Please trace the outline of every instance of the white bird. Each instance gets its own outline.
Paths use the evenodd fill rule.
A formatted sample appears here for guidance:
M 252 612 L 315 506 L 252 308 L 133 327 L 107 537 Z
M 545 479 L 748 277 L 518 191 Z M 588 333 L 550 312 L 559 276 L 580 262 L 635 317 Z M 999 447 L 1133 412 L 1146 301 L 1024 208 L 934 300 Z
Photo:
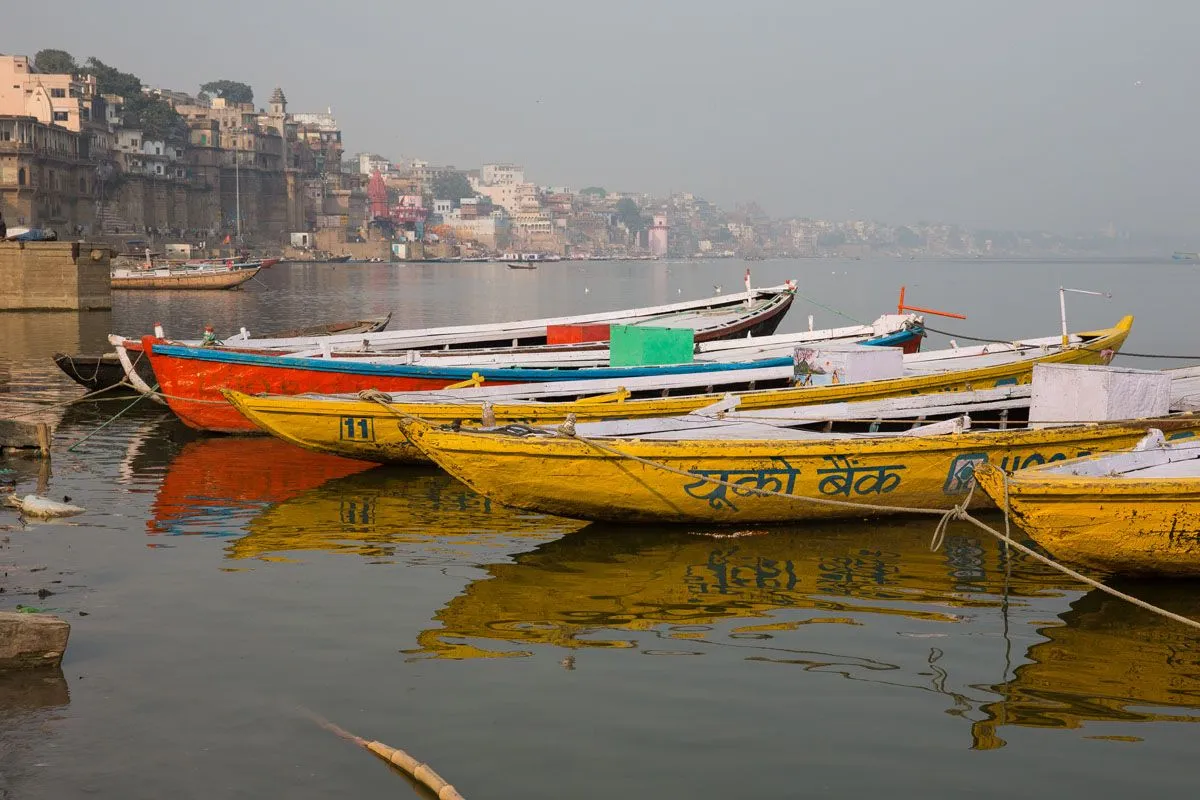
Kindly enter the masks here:
M 589 293 L 590 291 L 591 290 L 587 287 L 585 287 L 584 291 L 586 292 L 584 293 Z
M 1139 87 L 1143 85 L 1143 81 L 1142 80 L 1138 80 L 1134 82 L 1134 85 Z
M 722 293 L 723 289 L 720 285 L 714 285 L 713 287 L 714 291 L 718 294 Z

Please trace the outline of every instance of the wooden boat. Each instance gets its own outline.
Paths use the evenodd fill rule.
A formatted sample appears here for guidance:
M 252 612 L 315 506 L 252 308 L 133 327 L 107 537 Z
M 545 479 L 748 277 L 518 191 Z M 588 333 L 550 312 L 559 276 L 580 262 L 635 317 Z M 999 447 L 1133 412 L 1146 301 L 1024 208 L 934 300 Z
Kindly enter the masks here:
M 701 342 L 693 346 L 694 361 L 747 361 L 781 357 L 791 358 L 799 347 L 827 347 L 839 344 L 856 344 L 899 348 L 906 353 L 918 352 L 925 333 L 922 318 L 914 315 L 885 314 L 870 325 L 859 325 L 828 329 Z M 381 364 L 475 367 L 592 368 L 609 366 L 611 361 L 610 343 L 605 340 L 554 345 L 470 349 L 409 351 L 401 357 L 358 352 L 305 352 L 288 354 L 295 357 L 347 358 Z
M 123 383 L 129 392 L 138 390 L 127 381 L 125 367 L 118 355 L 114 353 L 71 355 L 55 352 L 53 359 L 57 366 L 69 377 L 92 392 L 109 389 Z M 357 320 L 340 321 L 276 332 L 265 335 L 270 338 L 278 338 L 286 336 L 315 336 L 377 332 L 385 329 L 391 318 L 391 313 L 382 316 Z M 130 363 L 138 376 L 148 387 L 158 384 L 148 358 L 139 351 L 131 356 Z M 254 340 L 241 338 L 246 343 Z
M 300 358 L 205 347 L 186 347 L 163 343 L 146 336 L 140 350 L 154 349 L 149 355 L 166 402 L 193 428 L 223 432 L 255 432 L 255 427 L 221 400 L 220 390 L 293 394 L 304 392 L 339 393 L 376 389 L 387 391 L 410 391 L 486 381 L 501 385 L 525 382 L 579 381 L 589 379 L 635 379 L 642 375 L 665 379 L 675 376 L 708 374 L 714 377 L 705 383 L 711 387 L 725 373 L 740 374 L 750 367 L 792 370 L 792 347 L 784 348 L 788 355 L 758 360 L 756 351 L 748 362 L 729 361 L 742 346 L 754 351 L 762 338 L 743 339 L 702 356 L 707 359 L 690 364 L 647 367 L 572 369 L 539 369 L 429 366 L 415 363 L 416 353 L 405 359 L 376 359 L 364 357 L 353 359 Z M 900 330 L 869 341 L 879 344 L 907 344 L 923 335 L 923 328 L 909 324 L 907 316 L 895 315 Z M 819 332 L 791 335 L 788 340 L 818 336 Z M 118 344 L 118 355 L 128 349 Z
M 407 439 L 449 473 L 488 498 L 516 508 L 589 521 L 740 524 L 870 516 L 886 512 L 869 506 L 915 509 L 942 509 L 962 500 L 972 485 L 972 469 L 980 463 L 1027 466 L 1130 447 L 1144 436 L 1149 424 L 1140 421 L 1021 430 L 968 431 L 941 435 L 817 434 L 806 440 L 749 439 L 648 441 L 639 439 L 602 440 L 603 445 L 621 452 L 619 456 L 578 438 L 545 432 L 538 436 L 504 429 L 473 431 L 442 429 L 415 418 L 396 419 Z M 1154 421 L 1189 436 L 1200 431 L 1200 418 Z M 755 489 L 787 493 L 801 499 L 755 494 Z M 989 504 L 985 494 L 972 495 L 973 506 Z
M 422 461 L 426 457 L 411 446 L 397 422 L 400 416 L 414 416 L 437 423 L 481 425 L 485 412 L 495 424 L 554 424 L 573 414 L 578 423 L 600 420 L 635 419 L 685 415 L 723 400 L 723 396 L 708 393 L 694 378 L 688 382 L 663 384 L 657 391 L 640 379 L 589 385 L 578 383 L 468 388 L 394 397 L 388 406 L 356 397 L 286 396 L 252 396 L 245 392 L 225 392 L 234 407 L 261 429 L 306 448 L 371 460 L 400 463 Z M 1035 363 L 1106 364 L 1128 335 L 1133 320 L 1128 316 L 1111 329 L 1072 335 L 1066 349 L 1056 337 L 905 355 L 906 375 L 894 379 L 738 392 L 732 410 L 749 412 L 850 401 L 854 402 L 1029 384 Z M 744 373 L 717 373 L 731 380 L 768 382 L 780 379 L 780 371 Z M 209 404 L 177 402 L 172 407 L 185 421 L 194 414 L 220 408 Z M 622 384 L 641 394 L 652 393 L 650 397 L 631 399 Z M 346 426 L 347 419 L 355 421 L 352 433 Z M 556 391 L 567 396 L 553 402 Z
M 231 289 L 239 286 L 254 277 L 262 267 L 261 262 L 253 261 L 219 265 L 211 264 L 175 266 L 152 266 L 148 268 L 112 268 L 110 275 L 112 289 L 166 290 L 164 289 L 209 290 Z
M 794 287 L 783 285 L 712 298 L 647 307 L 541 319 L 432 328 L 387 331 L 373 334 L 327 337 L 289 337 L 256 341 L 253 346 L 259 352 L 297 353 L 326 347 L 335 352 L 341 349 L 376 353 L 443 348 L 517 347 L 546 344 L 547 328 L 552 326 L 629 325 L 639 324 L 693 329 L 697 343 L 751 336 L 765 336 L 773 333 L 790 307 L 794 298 Z M 114 346 L 139 346 L 140 336 L 131 340 L 116 335 L 108 337 Z M 201 340 L 185 340 L 174 343 L 197 346 Z M 231 337 L 226 344 L 237 345 L 236 337 Z
M 1131 450 L 1106 453 L 1059 464 L 1047 464 L 1008 474 L 993 466 L 977 470 L 980 485 L 1000 508 L 1007 508 L 1017 524 L 1042 547 L 1064 562 L 1113 573 L 1129 574 L 1200 575 L 1200 441 L 1178 429 L 1168 442 L 1162 430 L 1153 430 Z
M 509 269 L 518 270 L 537 270 L 537 264 L 529 262 L 510 262 L 506 264 Z

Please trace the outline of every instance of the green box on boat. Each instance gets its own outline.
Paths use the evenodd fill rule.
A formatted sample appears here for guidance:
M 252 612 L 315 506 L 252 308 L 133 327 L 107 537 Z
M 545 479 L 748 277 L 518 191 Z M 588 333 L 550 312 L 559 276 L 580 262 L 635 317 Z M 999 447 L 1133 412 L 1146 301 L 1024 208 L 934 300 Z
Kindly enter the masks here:
M 637 366 L 648 366 L 689 363 L 694 362 L 694 331 L 689 328 L 668 328 L 631 325 L 612 325 L 610 329 L 610 366 L 616 367 Z

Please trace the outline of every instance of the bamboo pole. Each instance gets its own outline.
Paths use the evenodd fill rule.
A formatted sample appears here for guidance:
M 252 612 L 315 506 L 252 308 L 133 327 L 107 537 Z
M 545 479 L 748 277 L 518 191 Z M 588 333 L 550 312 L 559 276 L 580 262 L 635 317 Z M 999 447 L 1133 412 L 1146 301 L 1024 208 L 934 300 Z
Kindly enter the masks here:
M 359 746 L 399 769 L 433 792 L 439 800 L 465 800 L 458 791 L 427 764 L 418 760 L 405 751 L 374 740 L 367 740 L 351 733 L 331 722 L 309 712 L 314 721 L 322 727 L 338 736 Z

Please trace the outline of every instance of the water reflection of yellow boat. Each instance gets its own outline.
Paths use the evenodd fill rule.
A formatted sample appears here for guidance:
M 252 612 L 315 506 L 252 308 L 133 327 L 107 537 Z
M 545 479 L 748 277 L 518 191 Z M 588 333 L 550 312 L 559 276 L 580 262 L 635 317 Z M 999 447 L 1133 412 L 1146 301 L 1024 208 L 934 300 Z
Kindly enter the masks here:
M 993 538 L 953 535 L 938 553 L 928 550 L 930 527 L 927 521 L 898 522 L 883 526 L 859 524 L 770 530 L 762 535 L 719 539 L 680 532 L 593 526 L 545 544 L 508 562 L 487 566 L 488 578 L 473 582 L 435 616 L 441 627 L 421 632 L 414 654 L 453 659 L 525 655 L 531 645 L 551 645 L 568 648 L 637 646 L 639 635 L 653 631 L 681 639 L 705 635 L 695 627 L 734 622 L 733 635 L 764 639 L 811 622 L 855 623 L 864 615 L 894 615 L 954 624 L 973 607 L 999 606 L 1005 575 L 1004 556 Z M 1009 596 L 1056 593 L 1067 584 L 1044 568 L 1017 559 L 1013 563 Z
M 399 544 L 437 542 L 448 546 L 474 544 L 496 547 L 495 534 L 527 538 L 531 545 L 579 528 L 582 523 L 511 510 L 487 500 L 444 473 L 432 468 L 402 470 L 377 468 L 323 484 L 266 509 L 247 524 L 246 534 L 229 545 L 230 558 L 276 557 L 300 551 L 328 551 L 374 557 L 389 556 Z M 305 452 L 274 440 L 297 452 Z
M 1073 603 L 1061 617 L 1063 624 L 1040 629 L 1046 640 L 1031 647 L 1027 655 L 1031 662 L 1017 668 L 1011 681 L 992 688 L 1005 699 L 983 706 L 987 718 L 973 725 L 975 748 L 990 749 L 1005 745 L 997 730 L 1004 726 L 1076 730 L 1101 722 L 1200 722 L 1200 643 L 1193 630 L 1094 589 Z M 1147 583 L 1120 587 L 1139 597 L 1186 617 L 1200 618 L 1200 597 L 1184 583 Z M 1095 727 L 1098 736 L 1103 738 L 1104 728 Z M 1121 735 L 1131 730 L 1122 726 Z

